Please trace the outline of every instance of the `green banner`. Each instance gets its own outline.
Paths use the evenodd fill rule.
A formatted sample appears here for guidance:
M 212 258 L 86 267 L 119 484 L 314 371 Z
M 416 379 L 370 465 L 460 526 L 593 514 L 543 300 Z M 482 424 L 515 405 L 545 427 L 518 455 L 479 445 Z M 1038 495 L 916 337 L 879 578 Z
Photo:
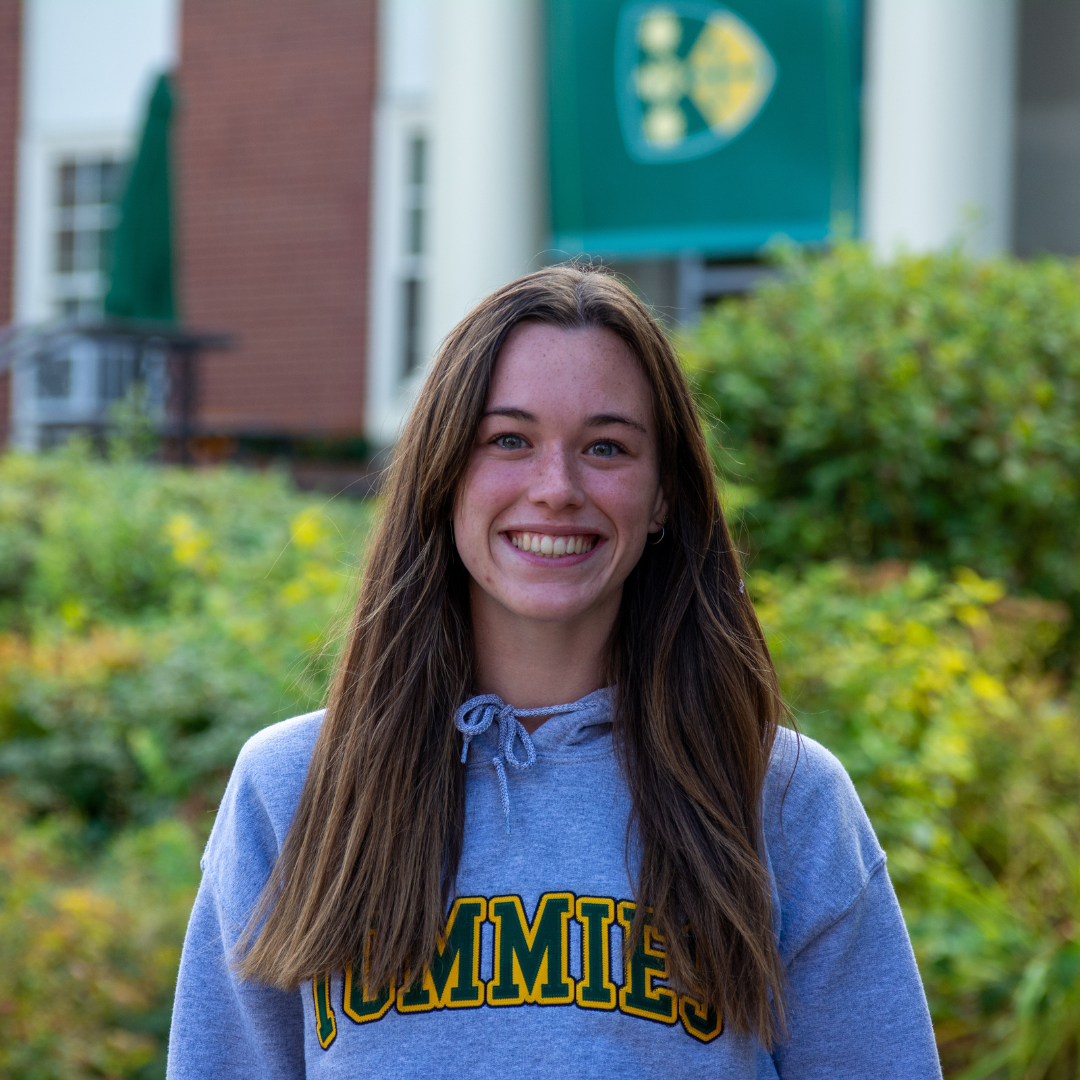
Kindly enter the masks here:
M 695 0 L 548 0 L 549 121 L 553 248 L 559 253 L 659 257 L 691 252 L 719 256 L 751 255 L 779 234 L 804 243 L 824 240 L 842 217 L 853 228 L 858 216 L 858 104 L 862 49 L 861 0 L 733 0 L 724 4 Z

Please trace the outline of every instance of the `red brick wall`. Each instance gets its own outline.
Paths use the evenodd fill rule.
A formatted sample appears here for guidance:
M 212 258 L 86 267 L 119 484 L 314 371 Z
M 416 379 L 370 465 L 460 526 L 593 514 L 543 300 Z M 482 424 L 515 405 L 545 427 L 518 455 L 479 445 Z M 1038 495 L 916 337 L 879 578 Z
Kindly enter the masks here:
M 0 0 L 0 327 L 10 322 L 13 315 L 15 197 L 19 119 L 21 31 L 20 22 L 21 0 Z M 10 379 L 4 373 L 0 378 L 0 450 L 6 444 L 9 432 L 10 410 Z
M 363 430 L 364 364 L 366 338 L 371 135 L 376 63 L 376 0 L 183 0 L 176 151 L 178 280 L 180 313 L 194 327 L 234 332 L 239 344 L 232 350 L 203 357 L 199 417 L 202 430 L 228 432 L 357 434 Z

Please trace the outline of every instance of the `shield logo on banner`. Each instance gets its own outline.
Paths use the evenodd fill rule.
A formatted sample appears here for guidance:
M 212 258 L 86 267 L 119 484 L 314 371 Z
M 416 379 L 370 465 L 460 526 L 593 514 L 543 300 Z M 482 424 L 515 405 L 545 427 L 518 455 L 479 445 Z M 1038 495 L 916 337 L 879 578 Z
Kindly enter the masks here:
M 766 105 L 777 78 L 777 66 L 770 52 L 754 29 L 728 9 L 714 3 L 675 0 L 669 3 L 642 2 L 628 3 L 620 13 L 616 45 L 616 91 L 623 137 L 630 156 L 641 163 L 659 163 L 685 161 L 709 155 L 735 138 L 750 125 Z

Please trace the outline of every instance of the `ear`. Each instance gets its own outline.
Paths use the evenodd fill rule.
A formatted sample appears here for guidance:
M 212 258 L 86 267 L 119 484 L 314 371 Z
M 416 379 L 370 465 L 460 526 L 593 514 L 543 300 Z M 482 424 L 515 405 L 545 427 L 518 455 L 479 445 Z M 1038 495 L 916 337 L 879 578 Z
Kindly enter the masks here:
M 653 533 L 659 532 L 663 527 L 668 515 L 668 504 L 662 486 L 658 486 L 657 492 L 647 532 Z

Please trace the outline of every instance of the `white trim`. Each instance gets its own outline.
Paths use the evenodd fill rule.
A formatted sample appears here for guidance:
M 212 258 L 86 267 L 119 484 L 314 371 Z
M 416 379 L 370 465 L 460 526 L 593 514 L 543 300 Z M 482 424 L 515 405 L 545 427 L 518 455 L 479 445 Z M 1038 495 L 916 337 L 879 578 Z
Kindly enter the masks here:
M 409 276 L 419 276 L 430 292 L 427 256 L 410 256 L 406 248 L 410 186 L 408 180 L 408 144 L 417 134 L 428 140 L 430 121 L 428 101 L 430 0 L 382 0 L 380 7 L 380 89 L 374 117 L 370 250 L 369 327 L 367 352 L 366 435 L 375 447 L 387 447 L 395 443 L 426 369 L 424 339 L 420 343 L 421 363 L 410 378 L 403 379 L 404 340 L 403 283 Z M 430 192 L 431 152 L 426 153 L 426 189 Z M 430 211 L 426 212 L 425 231 L 430 236 Z

